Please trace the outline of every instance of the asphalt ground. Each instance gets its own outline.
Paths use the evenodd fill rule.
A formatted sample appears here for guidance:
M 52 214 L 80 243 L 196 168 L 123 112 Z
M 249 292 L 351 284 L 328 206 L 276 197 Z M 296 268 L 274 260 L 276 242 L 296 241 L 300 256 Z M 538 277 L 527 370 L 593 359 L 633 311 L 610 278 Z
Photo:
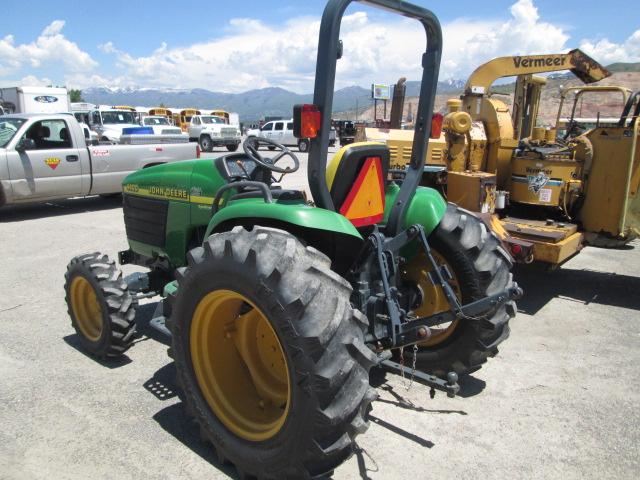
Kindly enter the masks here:
M 408 391 L 400 377 L 387 375 L 378 389 L 381 398 L 373 404 L 370 429 L 358 439 L 358 453 L 334 472 L 336 479 L 440 478 L 477 479 L 555 478 L 560 479 L 638 478 L 640 435 L 640 244 L 638 240 L 626 248 L 617 250 L 587 248 L 555 273 L 519 268 L 514 274 L 526 292 L 512 325 L 511 337 L 502 345 L 500 354 L 462 383 L 461 395 L 453 400 L 440 393 L 431 401 L 427 388 L 414 383 Z M 172 363 L 160 338 L 148 325 L 155 301 L 140 306 L 137 317 L 139 335 L 134 345 L 120 361 L 100 362 L 84 354 L 70 325 L 63 293 L 63 273 L 72 256 L 97 250 L 113 256 L 127 247 L 120 203 L 112 200 L 85 198 L 0 209 L 0 479 L 221 479 L 235 476 L 235 468 L 219 465 L 209 446 L 200 441 L 197 428 L 189 422 L 177 395 Z M 305 175 L 293 174 L 285 186 L 304 186 Z M 300 155 L 304 167 L 307 155 Z

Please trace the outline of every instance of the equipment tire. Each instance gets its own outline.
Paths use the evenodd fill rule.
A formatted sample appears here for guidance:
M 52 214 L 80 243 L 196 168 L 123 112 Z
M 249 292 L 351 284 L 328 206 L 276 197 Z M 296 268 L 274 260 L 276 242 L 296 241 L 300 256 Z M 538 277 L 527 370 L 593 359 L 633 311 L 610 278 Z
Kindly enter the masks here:
M 213 444 L 220 461 L 234 463 L 241 478 L 251 475 L 261 479 L 310 478 L 327 474 L 352 455 L 354 438 L 369 426 L 365 418 L 375 393 L 369 386 L 369 370 L 378 357 L 364 345 L 364 333 L 368 324 L 366 317 L 350 306 L 351 285 L 330 269 L 330 260 L 313 248 L 304 246 L 298 239 L 285 231 L 257 226 L 250 232 L 241 227 L 209 237 L 202 246 L 191 250 L 188 255 L 188 267 L 177 270 L 178 290 L 168 299 L 172 304 L 172 314 L 168 324 L 172 330 L 172 352 L 187 411 L 194 416 L 203 438 Z M 276 430 L 270 429 L 264 438 L 251 440 L 245 438 L 242 422 L 234 423 L 234 413 L 243 410 L 240 402 L 248 397 L 225 389 L 225 374 L 234 380 L 227 385 L 237 385 L 249 380 L 258 385 L 259 370 L 252 371 L 237 343 L 235 356 L 247 367 L 231 374 L 233 355 L 219 352 L 233 352 L 234 346 L 226 341 L 240 342 L 248 313 L 269 324 L 282 355 L 283 371 L 288 384 L 285 404 L 263 403 L 264 397 L 247 390 L 258 402 L 263 411 L 268 407 L 279 406 L 284 411 Z M 212 353 L 203 364 L 200 352 L 209 348 Z M 225 338 L 215 334 L 222 324 L 227 326 Z M 265 414 L 250 408 L 247 415 L 257 417 Z M 206 300 L 221 298 L 222 309 Z M 224 304 L 226 297 L 242 303 Z
M 298 141 L 298 147 L 300 152 L 308 152 L 309 148 L 309 141 L 305 139 Z
M 122 279 L 122 274 L 108 256 L 98 253 L 93 253 L 74 257 L 68 265 L 65 275 L 65 296 L 72 325 L 78 334 L 81 345 L 88 352 L 99 357 L 114 357 L 122 355 L 133 343 L 135 332 L 135 310 L 132 297 L 128 290 L 127 285 Z
M 199 141 L 200 147 L 203 152 L 212 152 L 213 150 L 213 143 L 211 139 L 208 135 L 204 135 L 200 137 Z
M 463 304 L 469 303 L 499 292 L 514 285 L 511 272 L 512 262 L 510 256 L 506 253 L 497 237 L 486 229 L 485 223 L 469 212 L 461 209 L 450 203 L 442 220 L 429 237 L 429 244 L 451 267 L 460 289 Z M 508 322 L 516 314 L 516 302 L 510 301 L 490 314 L 490 318 L 479 320 L 460 319 L 449 337 L 441 343 L 428 347 L 419 347 L 415 365 L 421 370 L 445 378 L 448 372 L 454 371 L 459 375 L 471 373 L 479 369 L 488 359 L 498 354 L 498 345 L 509 337 L 510 330 Z M 412 359 L 412 349 L 405 349 L 404 354 L 405 358 Z

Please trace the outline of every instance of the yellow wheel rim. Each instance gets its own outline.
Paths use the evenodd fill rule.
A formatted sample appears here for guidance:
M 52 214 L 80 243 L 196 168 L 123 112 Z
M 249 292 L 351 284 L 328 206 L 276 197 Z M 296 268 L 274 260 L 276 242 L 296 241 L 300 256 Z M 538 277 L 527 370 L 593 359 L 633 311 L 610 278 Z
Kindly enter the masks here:
M 101 336 L 103 327 L 102 310 L 95 291 L 90 282 L 85 277 L 77 276 L 72 281 L 70 287 L 70 297 L 72 310 L 78 327 L 84 336 L 91 341 L 95 342 L 99 340 Z
M 402 273 L 403 279 L 413 282 L 419 286 L 423 292 L 423 302 L 414 312 L 420 316 L 430 316 L 450 309 L 449 304 L 441 287 L 437 287 L 429 280 L 428 275 L 431 271 L 432 267 L 425 254 L 421 252 L 405 269 Z M 455 330 L 458 324 L 458 320 L 437 325 L 431 328 L 432 336 L 426 341 L 418 345 L 425 347 L 431 347 L 439 344 L 448 339 Z M 435 260 L 438 265 L 446 265 L 454 278 L 449 282 L 459 300 L 461 300 L 461 294 L 458 281 L 452 268 L 442 255 L 432 249 L 432 254 Z
M 285 423 L 291 402 L 290 378 L 286 358 L 281 344 L 266 315 L 242 294 L 228 290 L 217 290 L 208 294 L 200 300 L 193 315 L 190 332 L 190 350 L 192 362 L 198 384 L 209 406 L 220 421 L 237 436 L 250 441 L 264 441 L 276 435 Z

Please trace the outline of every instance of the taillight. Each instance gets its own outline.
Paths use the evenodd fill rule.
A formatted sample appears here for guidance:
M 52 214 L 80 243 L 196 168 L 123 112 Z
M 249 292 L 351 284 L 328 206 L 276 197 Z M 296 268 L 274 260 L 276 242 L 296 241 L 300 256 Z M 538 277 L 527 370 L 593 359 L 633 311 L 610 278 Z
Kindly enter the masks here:
M 437 139 L 441 136 L 444 116 L 440 113 L 434 113 L 432 117 L 431 128 L 430 138 Z
M 514 256 L 517 256 L 522 253 L 522 248 L 520 245 L 516 244 L 511 244 L 511 251 Z
M 200 144 L 196 144 L 196 157 L 197 159 L 201 158 L 201 151 L 199 145 Z
M 316 138 L 319 133 L 321 125 L 321 113 L 316 105 L 308 104 L 302 105 L 294 105 L 294 136 L 297 138 Z

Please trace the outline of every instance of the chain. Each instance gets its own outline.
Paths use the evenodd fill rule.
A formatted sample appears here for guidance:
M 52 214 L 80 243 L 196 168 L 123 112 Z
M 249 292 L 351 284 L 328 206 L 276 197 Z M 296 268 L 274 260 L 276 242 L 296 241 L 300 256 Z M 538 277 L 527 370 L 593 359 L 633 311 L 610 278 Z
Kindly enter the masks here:
M 404 347 L 400 347 L 400 363 L 401 367 L 404 367 L 404 358 L 403 354 L 404 352 Z M 406 381 L 404 372 L 404 368 L 401 368 L 402 385 L 406 387 Z
M 413 351 L 412 368 L 409 385 L 407 389 L 407 390 L 411 389 L 416 369 L 416 364 L 418 351 L 418 347 L 416 343 L 413 346 Z

